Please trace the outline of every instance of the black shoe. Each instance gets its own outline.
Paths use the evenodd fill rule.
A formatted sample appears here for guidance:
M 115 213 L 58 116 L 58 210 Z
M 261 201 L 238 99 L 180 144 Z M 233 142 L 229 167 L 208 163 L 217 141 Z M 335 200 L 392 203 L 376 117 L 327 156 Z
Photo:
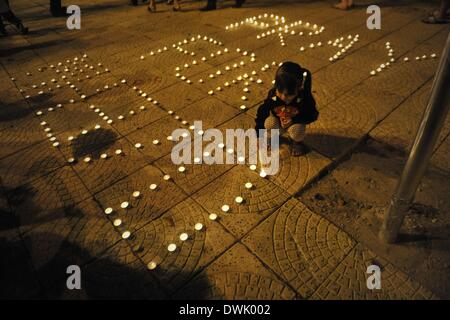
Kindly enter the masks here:
M 134 6 L 137 6 L 138 4 L 138 0 L 131 0 L 131 4 Z
M 53 16 L 56 17 L 62 17 L 69 16 L 69 14 L 67 12 L 67 7 L 61 7 L 60 9 L 52 10 L 50 11 Z
M 241 8 L 242 6 L 245 2 L 245 0 L 237 0 L 235 5 L 231 6 L 234 8 Z
M 17 27 L 21 33 L 23 35 L 27 34 L 29 30 L 27 27 L 26 27 L 21 23 L 17 25 Z
M 216 10 L 216 6 L 215 5 L 213 6 L 208 6 L 208 5 L 205 7 L 200 9 L 200 11 L 209 11 Z

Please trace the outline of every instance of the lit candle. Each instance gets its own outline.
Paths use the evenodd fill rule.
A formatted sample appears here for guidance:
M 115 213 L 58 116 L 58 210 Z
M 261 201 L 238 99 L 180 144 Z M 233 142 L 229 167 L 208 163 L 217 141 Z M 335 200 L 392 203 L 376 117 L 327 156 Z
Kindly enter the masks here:
M 180 233 L 179 239 L 182 241 L 186 241 L 188 238 L 188 234 L 186 233 L 182 233 L 181 235 Z

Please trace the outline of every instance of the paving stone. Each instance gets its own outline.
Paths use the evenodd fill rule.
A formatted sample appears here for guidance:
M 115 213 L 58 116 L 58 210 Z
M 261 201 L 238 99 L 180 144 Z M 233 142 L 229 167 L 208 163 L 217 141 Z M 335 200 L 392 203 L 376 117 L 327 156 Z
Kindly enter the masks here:
M 331 163 L 329 159 L 313 151 L 303 156 L 297 157 L 292 156 L 289 151 L 287 154 L 282 155 L 283 150 L 280 150 L 280 158 L 279 171 L 274 176 L 269 176 L 269 180 L 273 181 L 277 185 L 285 190 L 290 194 L 293 195 L 298 192 L 315 177 L 316 177 L 321 170 Z
M 55 148 L 48 141 L 44 141 L 33 145 L 21 151 L 0 160 L 0 175 L 6 188 L 15 188 L 27 182 L 37 178 L 55 170 L 63 166 L 65 161 L 61 153 Z
M 22 228 L 24 242 L 30 255 L 30 259 L 42 284 L 48 288 L 56 284 L 65 286 L 68 266 L 73 265 L 82 266 L 98 257 L 120 240 L 120 236 L 114 229 L 113 224 L 104 216 L 100 207 L 91 198 L 72 206 L 57 208 L 47 213 L 43 220 L 33 229 L 27 231 L 28 225 Z M 81 278 L 84 280 L 84 273 Z
M 34 118 L 34 110 L 25 102 L 26 101 L 22 99 L 11 103 L 4 101 L 0 101 L 2 107 L 0 110 L 0 131 L 4 131 L 6 129 L 10 129 L 16 127 L 20 127 L 24 122 L 31 123 L 36 122 Z M 7 132 L 3 132 L 2 135 L 4 134 L 6 139 Z M 10 90 L 8 90 L 9 95 Z M 12 90 L 16 90 L 15 88 Z
M 98 150 L 91 155 L 85 155 L 91 158 L 91 162 L 87 163 L 84 161 L 85 157 L 76 158 L 76 163 L 72 166 L 81 179 L 86 185 L 91 193 L 96 193 L 102 190 L 130 174 L 145 166 L 146 161 L 144 157 L 140 154 L 138 150 L 126 140 L 122 138 L 109 144 L 107 148 L 103 149 L 102 151 Z M 100 153 L 105 153 L 109 155 L 107 159 L 100 158 Z M 114 152 L 117 150 L 122 150 L 122 154 L 118 155 Z M 70 156 L 71 158 L 77 155 L 72 153 Z
M 320 114 L 317 121 L 307 126 L 307 133 L 304 141 L 306 145 L 323 155 L 329 158 L 335 158 L 346 153 L 352 148 L 357 145 L 360 140 L 365 136 L 369 129 L 363 130 L 354 127 L 345 121 L 341 116 L 331 109 L 327 108 L 323 109 L 319 109 Z M 357 117 L 356 120 L 360 120 Z
M 127 135 L 136 130 L 143 129 L 149 125 L 163 118 L 166 118 L 167 113 L 158 106 L 156 106 L 150 102 L 138 98 L 134 101 L 107 112 L 108 116 L 114 121 L 112 125 L 121 135 Z M 141 110 L 143 106 L 145 109 Z
M 323 282 L 354 246 L 355 242 L 344 232 L 323 218 L 310 211 L 299 201 L 292 199 L 286 203 L 278 210 L 249 234 L 243 241 L 252 251 L 296 289 L 300 295 L 306 298 L 311 296 L 319 286 Z
M 175 129 L 186 128 L 182 126 L 181 122 L 174 119 L 175 114 L 166 116 L 140 129 L 128 134 L 127 138 L 132 144 L 141 143 L 142 145 L 140 152 L 145 156 L 146 160 L 151 162 L 164 156 L 170 153 L 175 143 L 174 141 L 170 141 L 166 138 L 171 135 Z M 158 140 L 158 144 L 152 143 L 156 140 Z
M 154 166 L 149 165 L 128 176 L 101 192 L 94 196 L 100 203 L 104 209 L 111 207 L 115 211 L 109 217 L 113 220 L 120 218 L 126 228 L 130 228 L 136 230 L 141 228 L 155 219 L 172 207 L 187 198 L 187 195 L 171 181 L 167 181 L 163 180 L 163 173 Z M 125 209 L 121 209 L 121 204 L 126 201 L 129 202 L 129 207 Z M 132 195 L 136 190 L 140 193 L 138 199 Z M 156 184 L 156 189 L 150 189 L 151 184 Z M 166 196 L 170 194 L 170 199 Z
M 431 159 L 430 162 L 437 167 L 447 171 L 450 171 L 450 164 L 447 156 L 449 151 L 450 151 L 450 139 L 448 135 L 445 140 L 438 146 Z
M 0 291 L 0 296 L 3 299 L 28 299 L 40 297 L 41 290 L 28 255 L 21 239 L 16 229 L 13 229 L 5 231 L 0 231 L 0 248 L 2 253 L 2 257 L 0 264 L 0 268 L 2 271 L 2 288 Z
M 207 93 L 203 93 L 188 84 L 182 83 L 177 83 L 167 88 L 163 91 L 159 91 L 152 94 L 152 98 L 158 101 L 168 110 L 173 110 L 177 111 L 182 109 L 187 106 L 198 101 L 207 96 Z
M 56 299 L 125 299 L 129 300 L 140 299 L 163 299 L 168 296 L 158 284 L 156 279 L 149 274 L 149 272 L 139 259 L 133 254 L 127 242 L 121 241 L 105 253 L 81 269 L 82 279 L 81 290 L 68 290 L 66 287 L 66 278 L 61 279 L 61 281 L 55 282 L 47 289 L 49 297 Z
M 229 105 L 221 101 L 214 97 L 207 97 L 185 108 L 177 113 L 182 119 L 186 119 L 188 122 L 192 124 L 196 121 L 201 121 L 202 123 L 203 130 L 214 127 L 227 121 L 239 114 L 239 111 L 233 108 Z
M 90 196 L 86 188 L 70 168 L 64 167 L 20 186 L 9 188 L 6 185 L 6 194 L 23 232 L 37 227 L 42 224 L 56 220 L 64 217 L 66 211 L 70 212 L 76 204 L 86 199 Z M 81 214 L 75 211 L 74 213 Z
M 265 178 L 261 178 L 257 173 L 252 171 L 245 165 L 238 165 L 192 196 L 197 201 L 211 213 L 218 214 L 221 223 L 237 237 L 241 237 L 249 231 L 262 220 L 269 215 L 284 203 L 289 197 L 287 192 L 271 183 Z M 234 199 L 239 196 L 244 200 L 242 204 L 237 204 Z M 245 188 L 246 182 L 251 182 L 254 186 L 250 190 Z M 222 205 L 229 205 L 229 212 L 222 212 Z
M 411 146 L 418 128 L 419 127 L 431 93 L 431 87 L 432 81 L 429 81 L 405 101 L 375 128 L 370 134 L 374 139 L 391 145 L 402 151 L 407 152 Z M 443 128 L 437 142 L 438 146 L 442 142 L 450 131 L 450 118 L 447 117 Z
M 390 263 L 372 252 L 361 245 L 357 245 L 333 271 L 330 275 L 317 290 L 311 298 L 314 299 L 343 299 L 362 300 L 386 299 L 393 300 L 416 299 L 420 300 L 437 298 L 434 294 L 413 280 Z M 367 288 L 367 267 L 371 265 L 378 265 L 381 269 L 381 289 L 377 289 L 371 290 Z
M 5 121 L 5 130 L 0 130 L 0 138 L 1 142 L 0 147 L 0 157 L 4 157 L 34 144 L 45 139 L 44 131 L 39 125 L 39 121 L 35 118 L 27 117 L 13 122 L 9 125 Z
M 110 127 L 99 115 L 92 110 L 90 110 L 87 104 L 83 102 L 79 102 L 69 103 L 67 100 L 60 108 L 55 104 L 50 105 L 48 108 L 37 109 L 43 114 L 37 118 L 41 122 L 46 122 L 46 125 L 41 126 L 42 137 L 45 138 L 46 136 L 45 128 L 51 128 L 50 132 L 59 137 L 59 135 L 67 136 L 72 135 L 76 136 L 80 134 L 83 129 L 94 129 L 95 125 L 98 124 L 108 127 Z M 60 141 L 62 143 L 66 143 L 65 139 Z
M 175 294 L 175 299 L 205 299 L 236 300 L 240 299 L 259 300 L 285 300 L 296 299 L 296 293 L 269 270 L 241 244 L 237 244 L 210 265 L 197 277 L 185 287 Z
M 144 67 L 139 64 L 131 64 L 124 67 L 119 66 L 112 68 L 111 73 L 115 76 L 120 79 L 126 79 L 127 83 L 130 87 L 137 86 L 141 90 L 148 93 L 150 95 L 159 90 L 170 86 L 178 82 L 174 74 L 167 72 L 162 72 L 155 68 L 151 67 Z
M 147 271 L 158 278 L 161 284 L 168 292 L 172 292 L 182 285 L 228 248 L 235 239 L 216 222 L 208 219 L 208 213 L 193 200 L 187 199 L 171 209 L 161 217 L 151 222 L 143 228 L 135 232 L 135 236 L 129 241 L 134 248 L 137 244 L 141 249 L 136 252 L 146 265 L 152 261 L 157 263 L 156 269 Z M 177 247 L 174 252 L 169 252 L 167 248 L 170 243 L 175 243 Z M 189 238 L 185 241 L 180 241 L 180 233 L 187 233 Z M 198 231 L 193 227 L 200 222 L 203 226 L 202 230 Z

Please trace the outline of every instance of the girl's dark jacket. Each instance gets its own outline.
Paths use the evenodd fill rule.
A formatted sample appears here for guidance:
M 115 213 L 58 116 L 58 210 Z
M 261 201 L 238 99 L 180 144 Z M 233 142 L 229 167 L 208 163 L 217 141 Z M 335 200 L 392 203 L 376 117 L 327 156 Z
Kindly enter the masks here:
M 317 120 L 319 113 L 316 107 L 316 103 L 311 92 L 311 75 L 308 70 L 304 69 L 307 74 L 305 81 L 303 81 L 303 86 L 296 98 L 290 103 L 290 106 L 294 106 L 299 109 L 299 113 L 292 118 L 293 123 L 309 124 Z M 259 136 L 259 129 L 264 129 L 264 122 L 271 113 L 275 117 L 277 117 L 273 109 L 286 103 L 277 97 L 275 88 L 272 88 L 269 92 L 267 97 L 261 106 L 257 109 L 256 124 L 255 128 L 257 136 Z

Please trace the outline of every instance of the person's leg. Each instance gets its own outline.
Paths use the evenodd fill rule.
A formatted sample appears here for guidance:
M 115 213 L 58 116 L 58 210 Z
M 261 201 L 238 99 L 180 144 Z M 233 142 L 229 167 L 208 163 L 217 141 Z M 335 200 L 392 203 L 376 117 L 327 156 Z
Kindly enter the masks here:
M 441 0 L 440 7 L 436 17 L 440 19 L 444 19 L 447 18 L 447 14 L 450 4 L 450 0 Z
M 287 130 L 289 136 L 292 141 L 292 155 L 295 156 L 299 156 L 303 154 L 304 150 L 302 142 L 304 140 L 306 129 L 306 125 L 302 124 L 292 124 Z
M 422 20 L 422 22 L 429 24 L 436 24 L 449 23 L 450 21 L 448 14 L 448 12 L 450 4 L 450 0 L 441 0 L 439 10 L 434 11 L 432 14 Z
M 334 9 L 335 8 L 343 10 L 347 10 L 353 7 L 353 0 L 341 0 L 340 3 L 334 5 Z
M 276 117 L 272 115 L 269 115 L 264 122 L 264 128 L 268 130 L 274 129 L 283 130 L 281 127 L 280 120 Z M 267 134 L 267 144 L 269 150 L 270 148 L 270 137 L 268 132 Z
M 179 11 L 181 10 L 180 1 L 181 0 L 174 0 L 173 5 L 173 11 Z
M 236 4 L 232 6 L 235 8 L 241 8 L 242 6 L 245 2 L 245 0 L 236 0 Z
M 22 34 L 24 34 L 28 33 L 28 28 L 27 28 L 23 25 L 21 20 L 20 20 L 11 10 L 3 14 L 3 18 L 8 21 L 12 24 L 16 26 Z
M 217 0 L 208 0 L 207 3 L 207 5 L 203 8 L 199 10 L 203 11 L 207 11 L 214 10 L 216 9 L 216 4 Z
M 3 23 L 2 14 L 0 14 L 0 35 L 2 35 L 6 36 L 8 34 Z
M 156 4 L 155 0 L 150 0 L 148 7 L 148 10 L 151 12 L 156 12 Z

